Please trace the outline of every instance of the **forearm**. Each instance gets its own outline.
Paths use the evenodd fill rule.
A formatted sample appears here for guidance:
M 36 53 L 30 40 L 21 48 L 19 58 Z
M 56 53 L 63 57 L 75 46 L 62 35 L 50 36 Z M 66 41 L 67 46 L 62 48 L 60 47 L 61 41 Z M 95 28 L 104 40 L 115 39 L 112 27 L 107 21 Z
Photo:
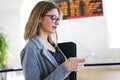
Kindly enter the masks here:
M 59 80 L 57 79 L 61 80 L 64 80 L 71 72 L 66 69 L 64 65 L 65 64 L 62 64 L 56 68 L 55 71 L 54 71 L 49 75 L 45 78 L 42 80 Z

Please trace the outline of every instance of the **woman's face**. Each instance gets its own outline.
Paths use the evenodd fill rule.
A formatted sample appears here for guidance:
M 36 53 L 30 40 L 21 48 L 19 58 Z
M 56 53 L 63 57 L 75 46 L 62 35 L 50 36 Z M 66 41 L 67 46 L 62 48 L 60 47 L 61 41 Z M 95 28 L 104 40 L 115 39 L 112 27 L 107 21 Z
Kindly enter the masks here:
M 45 33 L 50 34 L 55 32 L 59 23 L 59 19 L 60 21 L 59 16 L 60 18 L 58 10 L 56 8 L 54 9 L 53 9 L 49 11 L 43 16 L 41 21 L 40 32 L 44 32 Z

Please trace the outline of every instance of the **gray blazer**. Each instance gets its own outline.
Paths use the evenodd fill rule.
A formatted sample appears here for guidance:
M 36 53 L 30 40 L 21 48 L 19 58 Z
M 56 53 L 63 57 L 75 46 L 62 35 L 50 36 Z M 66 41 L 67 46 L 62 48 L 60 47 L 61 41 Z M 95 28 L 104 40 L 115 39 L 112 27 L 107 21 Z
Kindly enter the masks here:
M 49 52 L 43 45 L 37 36 L 35 37 L 27 42 L 27 43 L 23 49 L 20 54 L 21 58 L 21 64 L 23 69 L 23 73 L 25 77 L 25 80 L 64 80 L 70 73 L 71 72 L 67 70 L 63 64 L 63 63 L 60 65 L 58 65 L 58 64 L 54 58 Z M 61 52 L 64 56 L 66 60 L 66 58 L 65 55 Z M 61 51 L 59 48 L 58 49 Z

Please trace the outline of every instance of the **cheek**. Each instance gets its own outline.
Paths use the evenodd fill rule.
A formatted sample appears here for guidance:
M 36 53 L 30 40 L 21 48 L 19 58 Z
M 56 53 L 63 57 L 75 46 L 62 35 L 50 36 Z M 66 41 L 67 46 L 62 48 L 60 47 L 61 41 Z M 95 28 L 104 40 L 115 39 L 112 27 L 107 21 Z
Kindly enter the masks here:
M 44 20 L 43 18 L 43 24 L 44 26 L 48 26 L 52 25 L 52 24 L 50 20 L 45 18 Z
M 43 19 L 41 23 L 42 28 L 43 30 L 48 32 L 51 28 L 52 24 L 50 20 L 46 19 Z

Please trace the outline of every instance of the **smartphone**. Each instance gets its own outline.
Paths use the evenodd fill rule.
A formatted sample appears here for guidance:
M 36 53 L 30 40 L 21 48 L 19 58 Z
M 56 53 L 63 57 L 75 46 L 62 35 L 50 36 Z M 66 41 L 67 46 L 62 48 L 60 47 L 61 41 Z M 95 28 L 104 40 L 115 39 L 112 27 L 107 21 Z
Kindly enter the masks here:
M 90 54 L 84 57 L 84 59 L 86 59 L 96 54 L 94 53 L 90 53 Z

